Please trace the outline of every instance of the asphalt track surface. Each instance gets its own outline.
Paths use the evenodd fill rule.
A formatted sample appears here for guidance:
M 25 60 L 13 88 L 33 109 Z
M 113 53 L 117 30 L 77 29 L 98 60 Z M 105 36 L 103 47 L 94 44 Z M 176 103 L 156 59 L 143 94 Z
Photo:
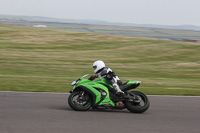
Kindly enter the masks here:
M 193 97 L 171 96 L 148 96 L 151 102 L 149 110 L 142 114 L 131 113 L 127 110 L 90 110 L 85 112 L 73 111 L 68 105 L 67 101 L 69 94 L 53 93 L 32 93 L 10 92 L 0 92 L 0 133 L 103 133 L 171 133 L 200 133 L 200 97 Z

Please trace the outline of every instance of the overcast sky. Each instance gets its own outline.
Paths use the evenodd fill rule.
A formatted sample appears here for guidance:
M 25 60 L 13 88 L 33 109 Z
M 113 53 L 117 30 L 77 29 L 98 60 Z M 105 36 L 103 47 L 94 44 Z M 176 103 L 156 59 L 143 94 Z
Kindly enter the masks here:
M 200 0 L 0 0 L 0 14 L 18 15 L 37 16 L 51 17 L 73 19 L 88 19 L 101 20 L 111 22 L 121 22 L 141 24 L 150 24 L 173 25 L 180 25 L 187 24 L 196 25 L 200 26 Z

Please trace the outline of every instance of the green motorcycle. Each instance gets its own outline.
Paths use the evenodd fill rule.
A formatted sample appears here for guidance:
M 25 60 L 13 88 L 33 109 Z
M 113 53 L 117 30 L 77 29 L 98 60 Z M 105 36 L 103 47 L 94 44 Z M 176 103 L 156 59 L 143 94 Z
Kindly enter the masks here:
M 75 87 L 69 92 L 71 93 L 68 98 L 68 102 L 70 107 L 75 110 L 78 111 L 84 111 L 88 110 L 92 107 L 94 109 L 123 109 L 127 108 L 130 111 L 134 113 L 142 113 L 146 111 L 149 107 L 150 103 L 146 95 L 143 93 L 139 91 L 127 91 L 129 90 L 137 88 L 141 83 L 141 81 L 129 81 L 121 85 L 120 88 L 124 92 L 123 96 L 118 96 L 115 91 L 112 85 L 108 84 L 106 79 L 105 78 L 101 78 L 97 80 L 93 81 L 87 79 L 83 79 L 90 74 L 87 74 L 77 80 L 72 82 L 71 85 Z

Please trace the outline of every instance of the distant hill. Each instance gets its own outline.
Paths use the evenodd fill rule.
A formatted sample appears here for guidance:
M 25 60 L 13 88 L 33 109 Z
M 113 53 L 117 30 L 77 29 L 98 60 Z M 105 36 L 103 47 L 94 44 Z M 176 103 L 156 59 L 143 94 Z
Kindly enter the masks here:
M 35 27 L 53 29 L 57 29 L 70 31 L 74 31 L 87 32 L 94 33 L 107 34 L 124 36 L 137 37 L 154 38 L 168 40 L 184 41 L 185 39 L 194 40 L 200 40 L 200 30 L 198 30 L 198 28 L 200 29 L 200 27 L 196 26 L 189 25 L 181 26 L 174 26 L 175 28 L 172 26 L 150 25 L 138 25 L 134 24 L 116 23 L 111 23 L 102 21 L 90 20 L 80 20 L 62 19 L 58 19 L 45 17 L 33 16 L 22 16 L 4 15 L 0 15 L 0 24 L 14 25 L 30 27 Z M 196 29 L 197 30 L 190 30 L 192 29 Z M 183 30 L 183 29 L 187 29 L 188 30 Z M 154 28 L 151 27 L 156 27 Z
M 130 23 L 126 23 L 110 22 L 97 20 L 83 19 L 70 19 L 54 18 L 49 17 L 33 16 L 26 16 L 10 15 L 1 15 L 0 13 L 0 18 L 15 19 L 25 20 L 32 21 L 38 21 L 55 22 L 61 22 L 70 23 L 87 24 L 101 25 L 105 25 L 122 26 L 129 26 L 140 27 L 157 28 L 175 29 L 190 30 L 199 30 L 200 32 L 200 26 L 190 25 L 179 25 L 173 26 L 167 25 L 163 25 L 147 24 L 140 24 Z

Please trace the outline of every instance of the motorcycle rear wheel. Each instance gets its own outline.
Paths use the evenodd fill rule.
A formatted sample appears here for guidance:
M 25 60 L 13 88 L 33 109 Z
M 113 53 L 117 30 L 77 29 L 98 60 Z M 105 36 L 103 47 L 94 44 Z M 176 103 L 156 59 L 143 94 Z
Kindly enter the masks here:
M 74 91 L 76 92 L 72 92 L 68 98 L 68 102 L 70 107 L 75 110 L 78 111 L 85 111 L 89 110 L 92 104 L 92 100 L 88 93 L 86 91 L 83 96 L 80 96 L 80 92 L 78 91 Z M 79 98 L 82 97 L 82 99 Z
M 135 101 L 124 101 L 125 106 L 130 112 L 137 113 L 142 113 L 146 111 L 149 107 L 150 106 L 150 102 L 147 96 L 143 93 L 139 91 L 131 91 L 131 93 L 132 93 L 138 97 L 138 102 L 137 100 Z

